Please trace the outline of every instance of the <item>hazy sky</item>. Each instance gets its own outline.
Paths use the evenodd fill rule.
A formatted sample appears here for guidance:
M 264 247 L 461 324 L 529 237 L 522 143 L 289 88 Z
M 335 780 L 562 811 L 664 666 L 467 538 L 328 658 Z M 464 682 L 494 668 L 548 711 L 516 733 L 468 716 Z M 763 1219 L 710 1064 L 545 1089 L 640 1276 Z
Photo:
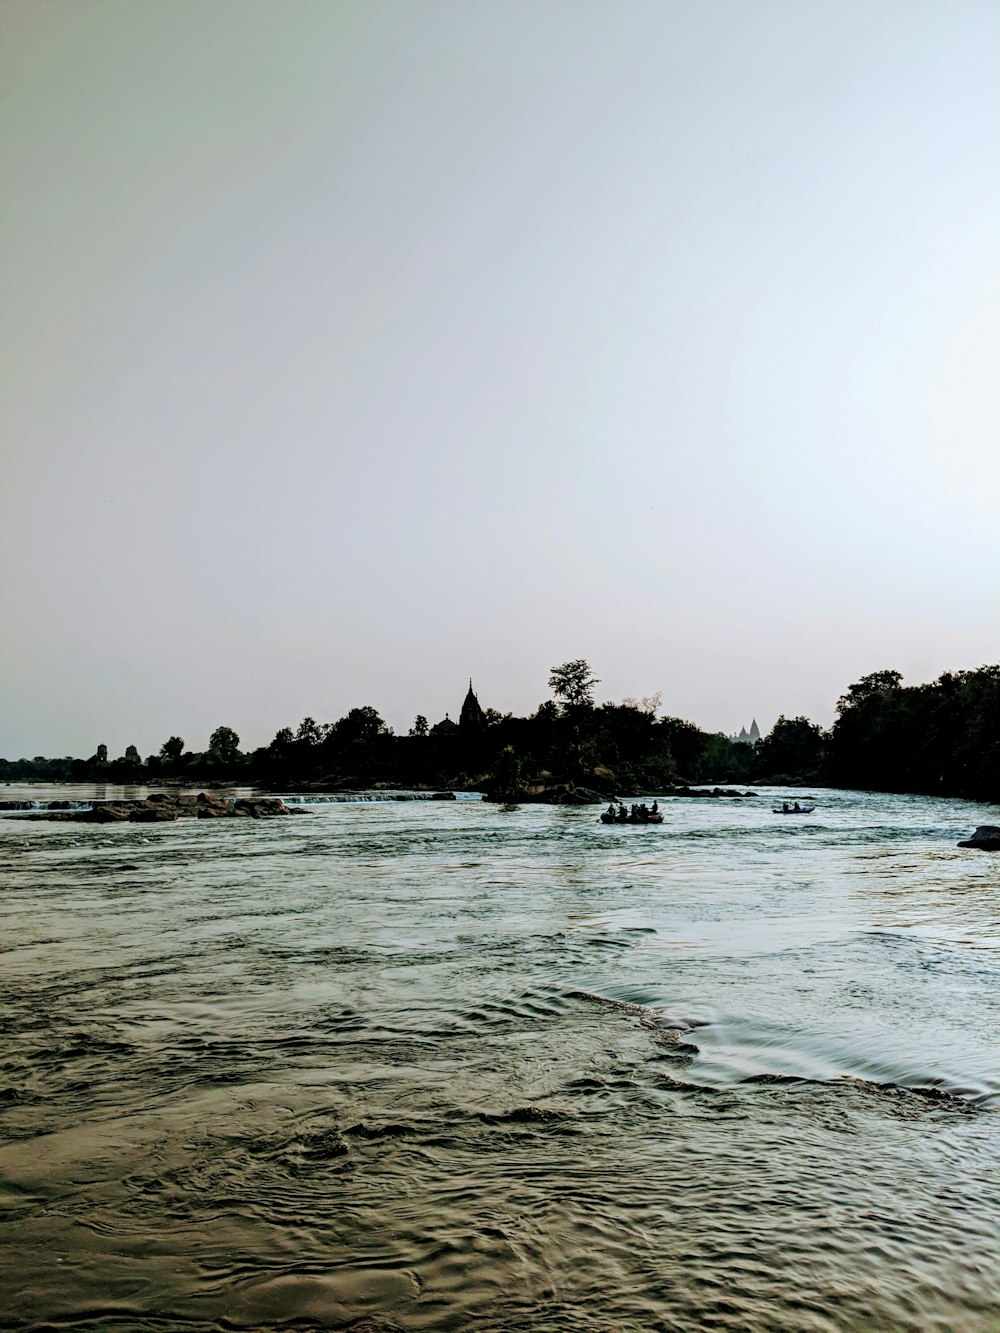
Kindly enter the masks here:
M 715 731 L 802 713 L 828 724 L 836 697 L 862 673 L 893 666 L 911 683 L 1000 659 L 1000 9 L 994 0 L 168 0 L 6 0 L 0 9 L 0 254 L 3 267 L 0 756 L 156 750 L 172 732 L 201 749 L 216 724 L 233 726 L 249 747 L 309 713 L 323 722 L 370 703 L 398 730 L 457 711 L 471 674 L 483 705 L 525 713 L 546 697 L 550 666 L 582 655 L 601 678 L 600 699 L 663 693 L 664 710 Z

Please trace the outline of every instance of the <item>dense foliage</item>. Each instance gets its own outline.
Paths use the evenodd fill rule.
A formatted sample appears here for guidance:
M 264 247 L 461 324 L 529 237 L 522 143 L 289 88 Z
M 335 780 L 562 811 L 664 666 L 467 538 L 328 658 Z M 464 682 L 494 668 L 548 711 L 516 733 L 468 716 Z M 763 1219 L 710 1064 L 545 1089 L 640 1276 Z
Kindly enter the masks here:
M 526 718 L 500 713 L 465 702 L 460 725 L 447 720 L 433 727 L 419 714 L 407 735 L 395 735 L 372 706 L 356 707 L 331 724 L 306 717 L 294 728 L 282 728 L 268 745 L 249 753 L 239 751 L 239 736 L 228 726 L 217 727 L 205 752 L 189 752 L 179 735 L 167 738 L 157 754 L 142 760 L 132 745 L 121 758 L 111 759 L 102 744 L 90 758 L 0 760 L 0 780 L 143 782 L 178 779 L 187 783 L 235 782 L 285 788 L 306 784 L 342 787 L 488 788 L 510 798 L 534 783 L 578 782 L 606 793 L 654 792 L 682 783 L 827 783 L 856 788 L 939 793 L 994 799 L 1000 794 L 1000 665 L 944 675 L 932 684 L 905 687 L 898 671 L 882 670 L 858 680 L 838 702 L 836 723 L 828 734 L 806 717 L 781 718 L 755 746 L 705 732 L 678 717 L 659 717 L 660 697 L 594 705 L 595 678 L 586 660 L 578 659 L 553 668 L 548 683 L 554 695 Z
M 830 735 L 827 774 L 837 785 L 903 792 L 942 793 L 992 800 L 1000 797 L 1000 664 L 965 672 L 947 673 L 931 684 L 904 687 L 898 671 L 879 671 L 853 684 L 838 702 L 838 716 Z

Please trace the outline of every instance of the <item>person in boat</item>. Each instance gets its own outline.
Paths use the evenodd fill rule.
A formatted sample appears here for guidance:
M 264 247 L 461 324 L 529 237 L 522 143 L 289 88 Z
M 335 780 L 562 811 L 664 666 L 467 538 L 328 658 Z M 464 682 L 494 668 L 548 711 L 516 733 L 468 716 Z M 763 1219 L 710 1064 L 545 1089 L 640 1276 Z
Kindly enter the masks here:
M 788 813 L 789 811 L 789 804 L 785 801 L 782 808 L 783 812 Z
M 616 815 L 616 811 L 614 803 L 610 803 L 606 814 L 613 819 L 614 819 Z
M 623 803 L 619 803 L 618 810 L 618 819 L 623 822 L 627 820 L 628 816 L 625 805 Z
M 801 812 L 801 807 L 798 801 L 795 801 L 793 808 L 793 812 Z
M 658 803 L 655 799 L 651 808 L 651 814 L 655 816 L 658 812 Z

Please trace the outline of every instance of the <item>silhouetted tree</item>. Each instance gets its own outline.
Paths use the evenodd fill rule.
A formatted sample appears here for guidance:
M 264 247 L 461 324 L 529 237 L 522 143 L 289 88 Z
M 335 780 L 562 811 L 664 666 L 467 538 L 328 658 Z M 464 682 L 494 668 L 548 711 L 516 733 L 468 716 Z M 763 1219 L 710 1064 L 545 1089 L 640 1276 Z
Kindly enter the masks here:
M 656 725 L 656 735 L 670 753 L 676 772 L 688 781 L 697 780 L 701 776 L 702 766 L 708 743 L 708 736 L 695 725 L 681 719 L 669 717 L 660 720 Z
M 824 740 L 821 728 L 802 715 L 791 720 L 782 715 L 778 719 L 771 732 L 757 743 L 754 768 L 758 773 L 770 776 L 811 776 L 817 773 L 824 756 Z
M 306 750 L 320 744 L 324 735 L 324 729 L 314 718 L 307 716 L 300 722 L 295 735 L 296 744 Z
M 231 763 L 239 754 L 240 737 L 230 727 L 220 726 L 211 735 L 209 743 L 210 754 L 218 763 Z
M 654 717 L 662 705 L 662 692 L 658 691 L 654 695 L 637 698 L 628 697 L 622 700 L 621 706 L 631 708 Z
M 391 734 L 385 722 L 371 705 L 352 709 L 334 724 L 332 730 L 340 744 L 352 743 L 366 745 L 383 735 Z
M 296 763 L 294 758 L 295 744 L 294 732 L 288 727 L 280 728 L 266 749 L 255 752 L 253 767 L 254 772 L 260 772 L 262 778 L 269 783 L 280 786 L 295 776 Z
M 552 668 L 548 683 L 551 690 L 565 707 L 592 706 L 594 687 L 600 682 L 593 674 L 589 665 L 584 659 L 576 659 Z
M 160 758 L 172 762 L 176 762 L 180 757 L 185 747 L 185 743 L 183 739 L 178 736 L 172 736 L 162 744 L 159 753 Z
M 754 747 L 736 742 L 719 733 L 707 736 L 706 744 L 697 775 L 698 780 L 708 780 L 718 782 L 747 782 L 751 776 L 755 759 Z
M 498 755 L 490 783 L 490 795 L 493 800 L 514 801 L 522 794 L 523 784 L 521 763 L 511 746 L 505 746 Z
M 837 713 L 841 715 L 871 698 L 878 697 L 899 689 L 902 681 L 901 673 L 894 670 L 883 670 L 869 674 L 850 686 L 845 694 L 837 702 Z
M 428 735 L 429 727 L 428 721 L 426 717 L 422 715 L 417 715 L 413 725 L 409 732 L 409 736 L 420 737 L 425 737 Z
M 837 702 L 838 715 L 831 733 L 829 771 L 834 780 L 844 785 L 887 790 L 895 789 L 900 779 L 899 729 L 897 713 L 906 709 L 905 692 L 901 687 L 901 675 L 898 671 L 886 670 L 869 674 L 851 686 Z

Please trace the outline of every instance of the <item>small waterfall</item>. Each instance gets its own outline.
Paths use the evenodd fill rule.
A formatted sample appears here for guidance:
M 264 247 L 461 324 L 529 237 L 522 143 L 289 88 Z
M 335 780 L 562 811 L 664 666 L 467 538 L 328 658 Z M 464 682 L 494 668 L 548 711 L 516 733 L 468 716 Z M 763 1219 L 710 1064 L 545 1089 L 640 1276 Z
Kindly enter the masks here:
M 0 800 L 0 811 L 7 812 L 47 811 L 52 810 L 75 811 L 88 810 L 92 808 L 92 803 L 88 801 L 61 800 L 57 799 L 41 800 L 15 800 Z
M 409 791 L 391 791 L 361 792 L 363 791 L 317 794 L 283 795 L 281 799 L 288 805 L 315 806 L 327 804 L 358 803 L 375 803 L 417 801 L 483 801 L 482 793 L 469 793 Z

